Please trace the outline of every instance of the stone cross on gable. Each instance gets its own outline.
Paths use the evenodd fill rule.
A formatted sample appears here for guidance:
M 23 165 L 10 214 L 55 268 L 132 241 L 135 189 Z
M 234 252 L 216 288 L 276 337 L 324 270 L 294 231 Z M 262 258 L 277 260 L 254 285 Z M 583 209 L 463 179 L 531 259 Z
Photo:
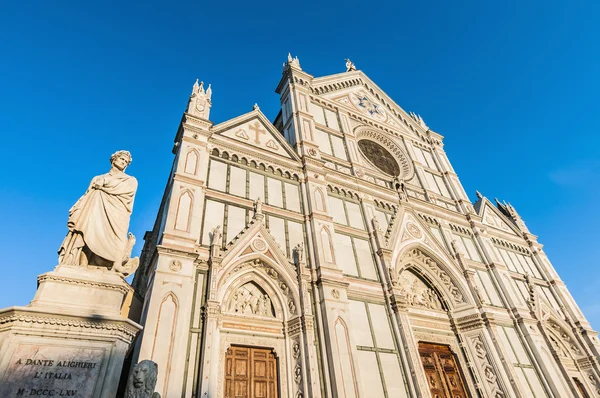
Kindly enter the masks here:
M 266 130 L 262 129 L 260 124 L 257 120 L 254 124 L 249 126 L 249 129 L 254 131 L 255 133 L 255 142 L 256 144 L 260 144 L 260 134 L 266 134 Z

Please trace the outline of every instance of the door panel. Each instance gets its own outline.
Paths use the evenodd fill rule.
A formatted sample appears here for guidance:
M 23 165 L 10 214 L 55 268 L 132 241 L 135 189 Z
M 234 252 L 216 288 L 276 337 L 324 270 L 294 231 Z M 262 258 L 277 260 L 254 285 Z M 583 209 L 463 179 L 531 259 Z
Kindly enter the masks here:
M 419 352 L 424 370 L 428 381 L 432 398 L 464 398 L 468 397 L 462 377 L 455 357 L 450 350 L 448 346 L 429 343 L 425 343 L 419 342 Z
M 257 348 L 232 346 L 226 353 L 225 368 L 225 398 L 277 398 L 278 385 L 277 384 L 277 361 L 271 350 Z

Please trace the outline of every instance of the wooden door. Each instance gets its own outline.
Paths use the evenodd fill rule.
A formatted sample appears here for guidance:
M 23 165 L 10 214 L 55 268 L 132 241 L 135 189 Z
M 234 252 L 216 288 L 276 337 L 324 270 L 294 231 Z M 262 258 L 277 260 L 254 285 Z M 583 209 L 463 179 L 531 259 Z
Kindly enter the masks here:
M 233 346 L 227 350 L 225 365 L 225 398 L 277 398 L 278 394 L 277 373 L 277 361 L 271 349 L 267 349 Z
M 579 393 L 582 398 L 590 398 L 583 385 L 579 379 L 575 377 L 573 379 L 575 383 Z
M 464 398 L 468 397 L 464 383 L 455 357 L 450 350 L 448 346 L 429 343 L 425 343 L 419 342 L 419 352 L 421 359 L 429 385 L 432 398 Z

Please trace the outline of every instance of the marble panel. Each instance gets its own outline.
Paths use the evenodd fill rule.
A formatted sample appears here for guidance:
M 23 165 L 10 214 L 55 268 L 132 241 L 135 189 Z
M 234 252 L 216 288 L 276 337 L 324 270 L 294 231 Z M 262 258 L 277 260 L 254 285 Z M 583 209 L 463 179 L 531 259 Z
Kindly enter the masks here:
M 309 106 L 310 112 L 313 116 L 315 122 L 321 124 L 321 125 L 325 125 L 325 119 L 322 107 L 311 102 L 310 102 Z
M 347 160 L 346 152 L 343 141 L 340 137 L 335 136 L 331 135 L 331 141 L 333 149 L 334 155 L 338 158 L 342 159 Z
M 201 244 L 208 245 L 210 244 L 210 238 L 212 230 L 218 225 L 222 225 L 224 216 L 224 203 L 216 202 L 211 200 L 207 200 L 205 208 L 205 214 Z
M 4 378 L 7 382 L 0 386 L 0 396 L 4 397 L 27 396 L 92 397 L 102 365 L 103 359 L 107 353 L 102 349 L 86 348 L 52 345 L 20 344 L 14 351 Z
M 331 144 L 329 140 L 329 134 L 321 130 L 317 129 L 315 131 L 315 141 L 321 151 L 322 152 L 327 154 L 332 155 L 332 151 Z
M 229 193 L 238 196 L 242 197 L 246 197 L 246 170 L 234 166 L 230 166 L 230 180 Z
M 394 353 L 380 353 L 379 355 L 384 377 L 388 397 L 401 398 L 408 398 L 404 377 L 400 368 L 398 355 Z
M 534 369 L 532 368 L 522 368 L 523 371 L 534 393 L 536 398 L 542 398 L 547 396 Z
M 494 305 L 499 306 L 503 306 L 502 302 L 492 281 L 488 272 L 486 271 L 477 271 L 480 278 L 484 288 L 487 293 L 489 302 Z
M 394 343 L 390 327 L 388 315 L 383 305 L 369 303 L 368 306 L 376 342 L 376 346 L 379 348 L 395 349 Z
M 325 110 L 325 115 L 327 123 L 327 126 L 337 131 L 340 131 L 340 129 L 336 114 L 336 113 L 330 110 L 326 109 Z
M 388 223 L 387 218 L 385 213 L 379 210 L 374 210 L 374 215 L 377 220 L 379 223 L 381 229 L 384 234 L 388 227 Z
M 329 212 L 332 217 L 334 222 L 340 224 L 347 225 L 347 222 L 344 209 L 344 204 L 341 199 L 329 196 L 328 201 L 329 199 Z
M 291 221 L 287 221 L 288 225 L 289 243 L 291 249 L 300 243 L 304 244 L 303 224 Z
M 353 249 L 351 239 L 349 236 L 336 233 L 335 236 L 335 244 L 336 262 L 342 270 L 344 274 L 358 276 L 358 272 Z
M 221 191 L 226 191 L 227 164 L 212 160 L 211 159 L 210 165 L 210 169 L 208 183 L 209 188 Z
M 363 388 L 363 392 L 370 398 L 383 398 L 385 397 L 376 356 L 374 352 L 358 350 L 357 353 L 360 372 L 361 383 Z
M 359 204 L 351 202 L 346 202 L 346 206 L 348 214 L 349 223 L 352 227 L 364 230 L 365 228 L 362 215 Z
M 268 198 L 268 204 L 279 207 L 283 207 L 283 199 L 282 184 L 280 180 L 275 179 L 271 178 L 267 178 Z
M 230 242 L 236 235 L 242 231 L 246 224 L 246 209 L 233 206 L 229 204 L 228 208 L 227 231 L 226 242 Z
M 299 190 L 297 185 L 289 183 L 284 183 L 286 202 L 286 209 L 298 212 L 300 211 L 300 207 Z
M 355 345 L 361 346 L 372 347 L 374 346 L 368 319 L 364 302 L 350 300 L 349 302 L 351 321 L 352 321 L 351 334 Z
M 269 230 L 271 234 L 276 241 L 279 245 L 285 254 L 287 250 L 286 246 L 285 227 L 285 223 L 283 219 L 272 216 L 269 216 Z
M 372 253 L 371 247 L 368 241 L 360 239 L 355 238 L 354 241 L 357 256 L 360 269 L 361 276 L 368 279 L 377 280 L 377 275 L 373 258 Z
M 250 178 L 249 176 L 250 184 L 250 195 L 249 199 L 254 200 L 261 198 L 264 202 L 265 196 L 264 188 L 265 183 L 264 180 L 264 176 L 256 173 L 250 172 Z

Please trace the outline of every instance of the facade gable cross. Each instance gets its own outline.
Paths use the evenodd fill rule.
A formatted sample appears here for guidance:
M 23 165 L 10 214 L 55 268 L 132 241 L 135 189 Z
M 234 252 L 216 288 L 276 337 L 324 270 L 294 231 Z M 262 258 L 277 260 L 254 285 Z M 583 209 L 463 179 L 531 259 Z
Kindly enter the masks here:
M 261 126 L 259 122 L 257 120 L 254 124 L 249 127 L 249 129 L 254 131 L 255 133 L 255 142 L 256 144 L 260 144 L 260 134 L 264 134 L 267 132 L 259 127 L 261 127 Z

